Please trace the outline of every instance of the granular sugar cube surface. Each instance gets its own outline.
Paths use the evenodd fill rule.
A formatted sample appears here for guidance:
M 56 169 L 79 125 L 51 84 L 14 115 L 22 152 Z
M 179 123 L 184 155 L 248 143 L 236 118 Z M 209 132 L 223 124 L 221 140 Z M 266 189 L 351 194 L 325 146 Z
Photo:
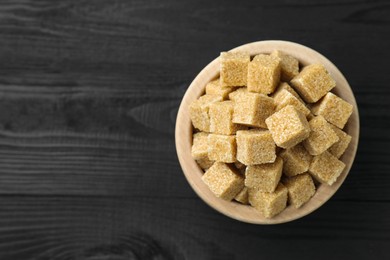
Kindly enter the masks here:
M 249 91 L 256 92 L 264 94 L 269 94 L 273 92 L 279 83 L 281 71 L 280 58 L 268 55 L 260 54 L 253 58 L 248 67 L 248 80 L 247 87 Z
M 274 98 L 275 102 L 279 103 L 279 94 L 284 90 L 288 91 L 290 93 L 300 101 L 304 104 L 305 104 L 304 102 L 299 95 L 288 83 L 284 82 L 283 82 L 281 83 L 280 83 L 276 90 L 276 91 L 270 96 Z
M 345 168 L 345 164 L 327 151 L 319 155 L 314 157 L 311 164 L 309 168 L 309 172 L 314 178 L 320 182 L 328 185 L 332 185 L 337 179 Z
M 276 157 L 275 144 L 272 138 L 271 134 L 268 130 L 256 129 L 249 130 L 243 130 L 237 131 L 236 137 L 237 141 L 237 160 L 242 163 L 246 165 L 250 165 L 267 163 L 271 163 L 275 161 Z
M 276 188 L 280 180 L 282 174 L 283 164 L 283 160 L 278 157 L 274 163 L 255 165 L 247 166 L 245 174 L 245 186 L 251 189 L 255 189 L 264 192 L 273 192 Z
M 348 147 L 352 139 L 353 138 L 342 130 L 332 125 L 331 124 L 332 129 L 337 135 L 339 137 L 339 141 L 332 145 L 328 150 L 331 154 L 338 158 L 340 158 L 344 153 Z
M 281 212 L 286 208 L 288 196 L 288 191 L 286 187 L 280 182 L 275 191 L 271 193 L 265 192 L 260 191 L 255 189 L 248 189 L 249 203 L 257 210 L 262 213 L 265 218 L 271 218 L 275 216 Z
M 292 94 L 288 91 L 283 89 L 277 95 L 274 99 L 276 104 L 276 111 L 278 111 L 283 108 L 289 105 L 291 105 L 301 112 L 306 116 L 310 114 L 310 110 L 308 109 L 304 103 L 303 103 Z
M 192 157 L 197 160 L 197 159 L 201 159 L 207 157 L 208 157 L 208 135 L 210 134 L 203 132 L 198 132 L 193 135 L 193 143 L 192 147 L 191 152 Z
M 248 189 L 249 188 L 245 187 L 235 196 L 234 200 L 235 200 L 241 203 L 246 205 L 249 204 L 248 195 Z
M 232 122 L 234 109 L 232 101 L 225 101 L 221 102 L 216 102 L 210 105 L 209 111 L 210 123 L 210 132 L 220 134 L 226 135 L 230 135 L 235 134 L 237 130 L 244 129 L 246 128 L 242 125 L 238 125 Z
M 217 161 L 217 162 L 234 163 L 236 160 L 236 151 L 237 149 L 236 144 L 236 140 L 235 136 L 230 136 L 214 134 L 210 134 L 208 137 L 208 145 L 209 143 L 208 152 L 208 156 L 210 160 Z
M 283 173 L 287 176 L 294 176 L 308 171 L 312 158 L 312 157 L 306 150 L 303 146 L 302 144 L 299 144 L 295 146 L 287 149 L 280 152 L 280 156 L 283 160 Z
M 243 86 L 247 86 L 248 65 L 250 61 L 250 56 L 248 53 L 240 52 L 221 52 L 220 57 L 220 82 L 222 87 L 229 86 L 234 87 Z
M 207 158 L 197 159 L 196 161 L 200 168 L 204 170 L 206 170 L 210 168 L 214 163 L 215 162 L 211 160 Z
M 271 56 L 276 57 L 278 57 L 281 61 L 281 79 L 284 81 L 289 81 L 294 77 L 299 74 L 299 63 L 297 59 L 278 50 L 276 50 L 271 53 Z
M 306 102 L 311 103 L 317 102 L 323 96 L 329 91 L 336 86 L 336 83 L 324 66 L 321 64 L 312 64 L 303 68 L 303 70 L 295 77 L 290 82 L 295 89 Z
M 278 146 L 286 149 L 296 145 L 308 137 L 310 133 L 310 127 L 303 113 L 297 110 L 294 106 L 288 105 L 268 118 L 265 121 L 268 128 L 272 135 L 273 139 Z
M 220 83 L 220 79 L 217 79 L 210 82 L 206 85 L 206 91 L 205 89 L 206 95 L 214 95 L 219 96 L 224 100 L 228 98 L 229 93 L 233 92 L 236 89 L 233 87 L 222 87 Z
M 315 186 L 313 181 L 310 175 L 306 173 L 307 174 L 302 174 L 294 177 L 288 178 L 283 181 L 284 185 L 287 187 L 288 191 L 288 197 L 289 203 L 295 207 L 295 208 L 299 208 L 308 201 L 309 201 L 311 197 L 315 194 Z
M 193 126 L 201 131 L 208 132 L 210 131 L 210 127 L 209 108 L 211 104 L 215 102 L 222 101 L 222 99 L 220 96 L 208 95 L 204 95 L 190 104 L 190 111 L 189 109 L 190 116 Z
M 233 101 L 236 101 L 236 99 L 240 99 L 241 98 L 243 94 L 247 93 L 248 91 L 246 87 L 241 87 L 243 88 L 239 88 L 234 91 L 230 93 L 229 94 L 229 99 Z
M 227 200 L 232 200 L 244 187 L 244 178 L 233 170 L 226 164 L 218 162 L 216 162 L 208 169 L 202 177 L 202 179 L 204 182 L 217 197 Z
M 321 116 L 317 116 L 309 121 L 309 123 L 311 130 L 309 137 L 302 142 L 307 151 L 312 155 L 318 155 L 324 152 L 339 140 L 338 136 L 332 129 L 329 123 Z
M 340 128 L 340 129 L 344 128 L 344 127 L 352 113 L 353 109 L 352 105 L 340 98 L 334 94 L 329 92 L 325 97 L 312 107 L 312 112 L 316 115 L 320 115 L 324 117 L 327 121 Z
M 210 134 L 203 132 L 198 132 L 193 135 L 193 143 L 192 147 L 191 152 L 192 157 L 194 158 L 202 169 L 208 169 L 213 163 L 213 161 L 209 160 L 208 155 L 208 135 Z
M 275 104 L 273 99 L 269 97 L 262 94 L 253 93 L 247 92 L 242 94 L 234 100 L 234 104 L 233 123 L 256 127 L 266 128 L 265 119 L 269 117 L 274 112 L 275 108 Z

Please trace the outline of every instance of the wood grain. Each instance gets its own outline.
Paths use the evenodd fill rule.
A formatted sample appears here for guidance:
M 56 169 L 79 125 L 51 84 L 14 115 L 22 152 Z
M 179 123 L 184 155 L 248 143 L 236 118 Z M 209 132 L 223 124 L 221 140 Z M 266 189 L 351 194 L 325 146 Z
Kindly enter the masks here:
M 388 259 L 390 186 L 389 133 L 390 110 L 387 65 L 390 58 L 387 49 L 390 43 L 389 1 L 340 0 L 298 1 L 237 1 L 121 0 L 106 1 L 54 0 L 5 0 L 0 2 L 0 149 L 0 260 L 59 259 L 242 259 L 299 257 L 320 259 L 324 258 Z M 317 211 L 300 220 L 279 226 L 256 227 L 234 221 L 212 210 L 199 199 L 187 183 L 179 166 L 174 144 L 174 130 L 177 107 L 191 81 L 208 62 L 218 56 L 219 52 L 249 42 L 269 39 L 283 39 L 301 43 L 319 51 L 335 63 L 349 81 L 360 108 L 361 134 L 359 149 L 354 165 L 346 181 L 332 199 Z M 321 250 L 325 244 L 330 250 Z
M 144 198 L 123 200 L 108 198 L 39 196 L 19 197 L 10 196 L 1 200 L 0 224 L 1 228 L 0 248 L 4 259 L 72 259 L 126 259 L 218 259 L 249 258 L 260 253 L 265 258 L 279 258 L 285 256 L 286 250 L 276 250 L 280 247 L 285 248 L 290 256 L 295 258 L 304 255 L 308 257 L 318 256 L 321 260 L 334 255 L 342 257 L 357 254 L 363 258 L 369 256 L 374 250 L 384 248 L 390 238 L 389 221 L 386 216 L 390 213 L 390 208 L 385 203 L 349 202 L 328 203 L 312 214 L 302 219 L 286 224 L 281 229 L 274 226 L 257 226 L 238 222 L 216 213 L 198 199 L 179 199 L 161 200 L 157 198 Z M 366 212 L 378 216 L 376 222 L 368 224 Z M 380 258 L 387 255 L 383 249 L 373 253 Z M 325 245 L 333 249 L 323 251 L 319 257 L 318 251 Z M 355 216 L 354 221 L 350 221 L 351 214 Z M 171 208 L 172 202 L 177 206 Z M 161 207 L 167 208 L 162 212 Z M 332 214 L 332 221 L 328 220 Z

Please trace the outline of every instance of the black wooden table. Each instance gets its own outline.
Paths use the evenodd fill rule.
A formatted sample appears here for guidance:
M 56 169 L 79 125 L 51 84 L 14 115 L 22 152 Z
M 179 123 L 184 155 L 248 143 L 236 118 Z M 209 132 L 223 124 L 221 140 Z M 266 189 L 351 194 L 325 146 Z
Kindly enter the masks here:
M 0 4 L 0 260 L 158 259 L 318 259 L 389 259 L 390 233 L 390 140 L 389 136 L 390 90 L 389 55 L 390 39 L 390 5 L 388 1 L 331 0 L 303 1 L 238 1 L 129 0 L 95 1 L 67 0 L 2 0 Z M 188 85 L 200 70 L 220 52 L 248 42 L 270 39 L 290 40 L 312 47 L 332 60 L 349 80 L 358 101 L 361 118 L 361 137 L 356 161 L 344 185 L 330 201 L 309 216 L 287 224 L 271 226 L 250 225 L 230 219 L 216 212 L 197 197 L 184 178 L 176 156 L 174 141 L 175 118 L 180 101 Z

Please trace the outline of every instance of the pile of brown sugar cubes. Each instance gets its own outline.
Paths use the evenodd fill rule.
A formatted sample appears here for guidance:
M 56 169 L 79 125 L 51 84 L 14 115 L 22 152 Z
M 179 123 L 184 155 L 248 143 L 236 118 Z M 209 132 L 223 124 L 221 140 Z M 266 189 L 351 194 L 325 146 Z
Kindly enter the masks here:
M 204 95 L 190 105 L 190 117 L 194 127 L 192 156 L 205 172 L 201 179 L 216 196 L 229 201 L 234 199 L 238 203 L 249 204 L 259 211 L 265 218 L 271 218 L 281 212 L 289 205 L 299 208 L 315 194 L 317 185 L 332 185 L 343 171 L 345 164 L 339 159 L 348 147 L 352 137 L 342 130 L 353 112 L 353 106 L 331 92 L 337 84 L 322 64 L 311 64 L 300 69 L 299 61 L 293 57 L 275 49 L 271 54 L 258 54 L 252 60 L 248 53 L 238 52 L 222 52 L 220 56 L 220 76 L 206 85 Z

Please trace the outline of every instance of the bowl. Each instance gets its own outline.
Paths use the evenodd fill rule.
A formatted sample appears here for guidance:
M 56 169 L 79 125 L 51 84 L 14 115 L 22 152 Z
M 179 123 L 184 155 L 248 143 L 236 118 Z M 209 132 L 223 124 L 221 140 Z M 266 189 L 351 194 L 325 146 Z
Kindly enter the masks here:
M 343 75 L 334 64 L 318 52 L 303 45 L 291 42 L 274 40 L 270 41 L 261 41 L 246 44 L 233 49 L 235 51 L 244 51 L 249 52 L 251 56 L 262 53 L 269 53 L 276 49 L 284 52 L 297 58 L 303 66 L 314 63 L 320 63 L 324 65 L 336 81 L 336 87 L 331 91 L 354 106 L 354 110 L 349 120 L 344 129 L 348 134 L 352 136 L 352 140 L 348 148 L 344 154 L 340 159 L 347 165 L 335 183 L 331 186 L 323 184 L 319 185 L 315 194 L 308 202 L 298 209 L 289 206 L 280 214 L 270 219 L 264 218 L 260 212 L 250 206 L 244 205 L 234 201 L 226 201 L 215 196 L 201 179 L 203 172 L 191 156 L 191 152 L 193 128 L 191 122 L 189 114 L 189 105 L 204 93 L 206 84 L 219 76 L 219 58 L 215 59 L 204 68 L 196 77 L 190 85 L 183 98 L 179 108 L 176 123 L 175 134 L 176 148 L 179 161 L 182 169 L 187 180 L 193 189 L 201 199 L 214 209 L 231 218 L 244 222 L 256 224 L 275 224 L 288 222 L 302 217 L 312 212 L 320 207 L 333 196 L 340 187 L 346 178 L 351 168 L 357 151 L 359 135 L 359 118 L 358 109 L 354 95 L 347 81 Z

